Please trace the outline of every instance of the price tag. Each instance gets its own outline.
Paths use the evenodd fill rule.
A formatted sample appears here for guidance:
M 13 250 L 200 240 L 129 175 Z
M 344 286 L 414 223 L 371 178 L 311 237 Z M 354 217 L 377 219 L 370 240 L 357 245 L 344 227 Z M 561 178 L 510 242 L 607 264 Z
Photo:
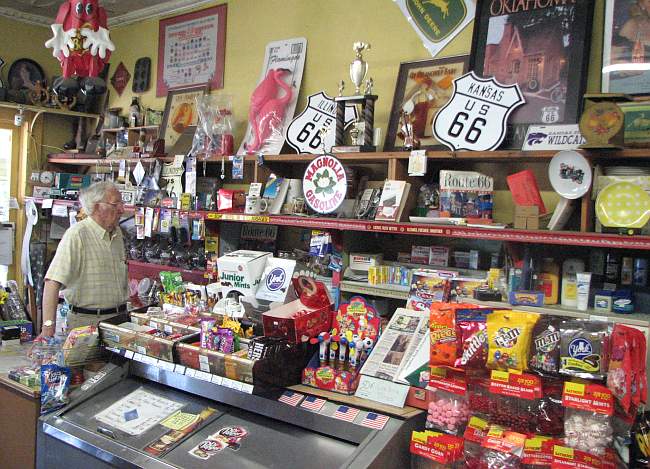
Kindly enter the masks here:
M 134 357 L 134 352 L 130 350 L 126 350 L 125 353 L 125 358 L 129 359 L 133 359 Z
M 224 377 L 222 380 L 222 386 L 224 386 L 232 389 L 234 381 L 230 379 Z
M 195 377 L 196 375 L 196 370 L 189 368 L 187 369 L 186 370 L 185 375 L 191 377 Z
M 253 393 L 254 386 L 250 384 L 244 383 L 242 383 L 241 386 L 241 391 L 246 393 L 251 394 Z
M 147 357 L 146 359 L 146 363 L 150 365 L 157 366 L 159 361 L 159 360 L 153 357 Z
M 114 353 L 118 353 L 118 354 L 120 353 L 120 349 L 116 348 L 108 347 L 106 347 L 106 349 Z
M 158 329 L 158 323 L 154 321 L 150 321 L 149 325 L 151 328 Z
M 136 346 L 137 353 L 144 355 L 146 355 L 146 348 L 142 346 Z
M 163 369 L 169 371 L 174 371 L 175 367 L 175 366 L 173 363 L 162 360 L 159 360 L 158 366 Z
M 222 385 L 222 380 L 224 379 L 220 376 L 216 375 L 212 375 L 211 378 L 211 382 L 218 385 Z
M 172 326 L 167 324 L 168 325 L 164 325 L 164 332 L 167 334 L 171 334 L 173 333 L 173 329 Z
M 174 372 L 180 374 L 184 375 L 186 372 L 186 367 L 178 364 L 176 364 L 174 368 Z
M 195 375 L 196 378 L 201 380 L 210 382 L 212 374 L 201 371 L 197 371 L 196 370 Z
M 199 355 L 199 363 L 201 371 L 208 372 L 210 371 L 209 360 L 208 362 L 208 357 L 204 355 Z
M 144 356 L 139 353 L 135 353 L 132 360 L 140 362 L 144 362 Z
M 232 389 L 234 389 L 241 392 L 242 390 L 242 383 L 238 381 L 233 381 Z

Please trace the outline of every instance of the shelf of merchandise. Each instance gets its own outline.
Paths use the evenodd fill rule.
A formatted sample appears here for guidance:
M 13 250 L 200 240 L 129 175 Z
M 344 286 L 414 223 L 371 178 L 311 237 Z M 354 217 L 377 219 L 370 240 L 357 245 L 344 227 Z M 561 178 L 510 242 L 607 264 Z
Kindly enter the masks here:
M 76 200 L 54 199 L 50 199 L 53 200 L 53 204 L 60 205 L 64 205 L 70 208 L 76 208 L 80 207 L 80 201 Z M 37 205 L 42 205 L 43 201 L 49 199 L 38 197 L 25 197 L 24 201 L 33 201 Z
M 270 224 L 303 228 L 326 229 L 349 231 L 359 231 L 400 235 L 412 235 L 453 238 L 478 239 L 484 240 L 561 245 L 650 250 L 650 236 L 632 236 L 612 234 L 590 233 L 574 231 L 525 230 L 443 225 L 431 225 L 411 223 L 382 222 L 371 220 L 364 220 L 282 215 L 253 215 L 211 212 L 205 212 L 205 219 L 210 220 Z
M 190 276 L 199 276 L 204 278 L 208 278 L 208 274 L 206 270 L 194 269 L 186 269 L 179 267 L 152 263 L 133 260 L 127 260 L 127 265 L 132 266 L 137 268 L 153 270 L 164 271 L 169 271 L 178 272 L 182 274 L 186 274 Z
M 53 164 L 75 165 L 84 166 L 107 166 L 112 165 L 117 168 L 122 160 L 128 163 L 132 163 L 140 161 L 144 163 L 155 163 L 158 159 L 162 161 L 173 161 L 173 158 L 169 157 L 156 157 L 134 158 L 126 158 L 122 159 L 114 158 L 97 158 L 96 155 L 91 154 L 71 153 L 48 154 L 48 163 Z
M 402 300 L 406 301 L 411 287 L 399 285 L 385 284 L 371 285 L 366 282 L 353 281 L 349 280 L 342 280 L 340 283 L 340 292 L 354 293 Z
M 434 160 L 459 160 L 492 161 L 515 160 L 536 160 L 543 161 L 550 160 L 558 151 L 527 151 L 499 150 L 501 151 L 481 152 L 461 151 L 457 152 L 445 151 L 427 151 L 427 158 Z M 372 153 L 335 153 L 334 155 L 341 161 L 361 163 L 372 163 L 387 162 L 391 160 L 408 160 L 410 152 L 376 152 Z M 604 162 L 608 160 L 645 159 L 650 159 L 650 148 L 628 148 L 621 150 L 614 150 L 598 151 L 592 150 L 588 152 L 582 151 L 585 155 L 600 162 Z M 96 161 L 106 161 L 106 159 L 98 159 L 93 156 L 76 154 L 59 153 L 49 155 L 48 160 L 52 163 L 86 165 L 97 164 Z M 263 155 L 263 163 L 305 163 L 319 156 L 310 154 L 284 154 L 280 155 Z M 222 161 L 222 156 L 214 156 L 206 158 L 199 156 L 198 161 L 218 163 Z M 245 155 L 245 162 L 257 162 L 257 155 Z M 172 156 L 158 158 L 164 161 L 174 161 Z M 231 161 L 232 157 L 225 157 L 226 162 Z M 121 129 L 109 129 L 114 132 Z M 139 158 L 129 158 L 135 161 Z
M 99 114 L 81 112 L 51 107 L 36 106 L 32 105 L 4 102 L 0 102 L 0 108 L 22 109 L 29 112 L 40 113 L 53 114 L 77 117 L 100 118 Z
M 563 316 L 594 320 L 603 319 L 613 323 L 619 323 L 643 327 L 650 327 L 650 314 L 642 313 L 625 314 L 609 313 L 604 313 L 590 309 L 586 311 L 580 311 L 559 305 L 550 305 L 542 307 L 524 306 L 514 306 L 504 302 L 481 301 L 470 298 L 463 298 L 462 301 L 466 303 L 470 303 L 493 308 L 501 308 L 514 309 L 542 314 Z M 406 301 L 408 297 L 409 287 L 394 285 L 370 285 L 365 282 L 361 282 L 346 280 L 342 280 L 339 288 L 343 292 L 363 294 L 380 297 L 398 299 Z
M 139 131 L 143 130 L 145 131 L 154 130 L 158 130 L 160 126 L 156 125 L 151 125 L 149 126 L 126 127 L 112 128 L 104 128 L 100 131 L 107 133 L 117 133 L 117 132 L 126 130 L 131 131 Z

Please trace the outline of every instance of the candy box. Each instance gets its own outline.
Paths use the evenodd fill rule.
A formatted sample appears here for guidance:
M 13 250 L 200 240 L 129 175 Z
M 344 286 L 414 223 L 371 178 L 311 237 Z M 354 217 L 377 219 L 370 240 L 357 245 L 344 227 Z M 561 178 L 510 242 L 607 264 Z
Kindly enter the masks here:
M 346 370 L 331 366 L 319 366 L 320 363 L 318 354 L 314 354 L 311 360 L 302 372 L 302 384 L 313 387 L 343 394 L 354 394 L 359 384 L 360 374 L 357 370 Z
M 259 284 L 263 273 L 267 258 L 273 255 L 268 252 L 243 250 L 239 250 L 224 255 L 218 258 L 217 263 L 222 290 L 223 297 L 228 296 L 232 292 L 236 292 L 244 296 L 255 296 Z
M 21 343 L 27 342 L 31 340 L 33 332 L 33 326 L 31 322 L 26 320 L 10 320 L 8 321 L 0 321 L 0 338 L 2 341 L 13 340 L 20 340 Z

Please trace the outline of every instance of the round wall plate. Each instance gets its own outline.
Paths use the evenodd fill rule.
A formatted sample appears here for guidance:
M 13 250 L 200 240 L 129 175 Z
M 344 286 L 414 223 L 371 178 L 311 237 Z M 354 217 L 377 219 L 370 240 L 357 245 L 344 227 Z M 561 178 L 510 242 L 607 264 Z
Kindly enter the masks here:
M 633 228 L 639 229 L 646 225 L 650 218 L 650 195 L 640 186 L 636 184 L 628 182 L 618 182 L 609 185 L 599 192 L 595 205 L 597 218 L 604 227 Z
M 11 66 L 8 73 L 8 84 L 10 89 L 18 90 L 27 89 L 32 89 L 38 80 L 44 85 L 46 77 L 43 70 L 39 64 L 33 60 L 24 58 L 15 61 Z
M 600 144 L 604 145 L 609 144 L 611 139 L 617 135 L 621 129 L 624 123 L 624 114 L 616 104 L 612 102 L 600 102 L 592 105 L 585 109 L 580 119 L 579 126 L 581 132 L 588 144 L 596 145 Z
M 548 171 L 549 179 L 554 190 L 563 197 L 569 199 L 578 199 L 587 193 L 592 182 L 592 170 L 588 160 L 578 152 L 571 150 L 559 151 L 550 161 Z

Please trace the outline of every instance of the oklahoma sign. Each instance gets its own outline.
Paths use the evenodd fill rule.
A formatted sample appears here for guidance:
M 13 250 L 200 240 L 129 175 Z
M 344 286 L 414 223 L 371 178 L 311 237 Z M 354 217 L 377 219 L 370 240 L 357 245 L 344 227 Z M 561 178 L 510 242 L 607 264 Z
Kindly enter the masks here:
M 347 189 L 347 180 L 345 171 L 343 166 L 339 160 L 330 154 L 325 154 L 316 158 L 308 165 L 303 177 L 303 191 L 307 205 L 318 213 L 326 214 L 335 211 L 344 201 Z
M 452 150 L 488 151 L 496 149 L 502 142 L 505 137 L 507 120 L 512 111 L 525 102 L 522 94 L 517 84 L 505 86 L 499 83 L 493 78 L 483 79 L 476 76 L 472 71 L 454 80 L 454 93 L 451 99 L 436 115 L 433 125 L 433 132 L 437 139 Z

